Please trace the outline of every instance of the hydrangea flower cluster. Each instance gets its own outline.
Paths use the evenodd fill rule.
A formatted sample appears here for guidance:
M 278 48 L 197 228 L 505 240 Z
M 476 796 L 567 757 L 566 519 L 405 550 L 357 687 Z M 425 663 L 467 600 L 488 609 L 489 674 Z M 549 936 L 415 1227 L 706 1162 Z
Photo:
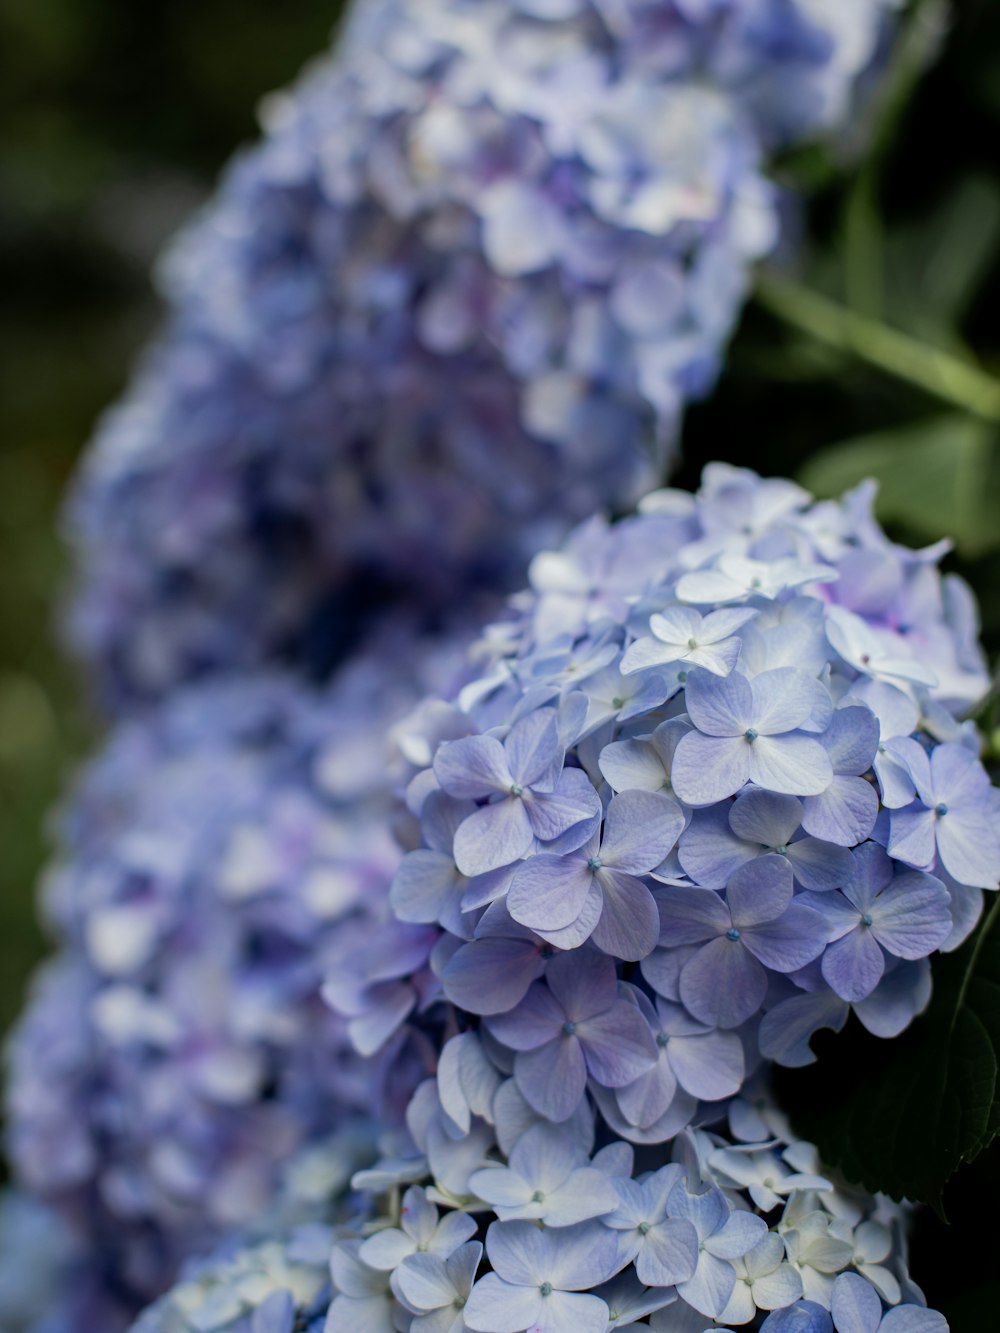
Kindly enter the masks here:
M 405 1043 L 395 1042 L 375 1068 L 353 1056 L 345 1027 L 319 998 L 320 982 L 339 954 L 386 916 L 388 886 L 400 857 L 388 825 L 387 728 L 433 680 L 449 680 L 451 651 L 396 633 L 383 636 L 326 690 L 312 693 L 284 677 L 264 677 L 194 686 L 121 729 L 84 777 L 62 820 L 63 853 L 46 886 L 47 909 L 62 948 L 43 971 L 9 1050 L 8 1139 L 12 1162 L 27 1189 L 59 1205 L 79 1229 L 93 1279 L 130 1313 L 166 1288 L 181 1260 L 273 1206 L 281 1171 L 293 1153 L 354 1115 L 376 1115 L 398 1069 L 407 1067 Z
M 300 1328 L 335 1333 L 606 1333 L 610 1329 L 647 1328 L 671 1333 L 756 1326 L 774 1333 L 947 1333 L 944 1319 L 927 1309 L 905 1266 L 904 1211 L 887 1200 L 851 1190 L 819 1172 L 813 1147 L 794 1138 L 767 1096 L 733 1100 L 723 1123 L 681 1133 L 669 1151 L 647 1165 L 636 1163 L 633 1147 L 617 1141 L 595 1150 L 594 1121 L 583 1115 L 560 1127 L 534 1117 L 510 1079 L 500 1081 L 481 1111 L 494 1116 L 496 1141 L 489 1152 L 468 1152 L 457 1137 L 435 1154 L 449 1183 L 442 1183 L 426 1155 L 383 1161 L 357 1174 L 354 1184 L 376 1198 L 361 1226 L 335 1240 L 324 1302 L 311 1304 L 291 1288 L 277 1295 L 276 1252 L 268 1250 L 266 1268 L 248 1281 L 246 1256 L 234 1271 L 209 1272 L 212 1290 L 188 1284 L 139 1322 L 134 1333 L 220 1333 L 241 1313 L 248 1333 L 290 1333 Z M 429 1098 L 417 1098 L 410 1118 L 415 1138 L 425 1143 L 424 1107 L 439 1096 L 428 1083 Z M 400 1200 L 398 1183 L 411 1182 Z
M 941 550 L 914 552 L 890 543 L 870 516 L 870 489 L 819 505 L 797 486 L 717 464 L 695 496 L 664 491 L 648 498 L 635 520 L 588 524 L 559 552 L 539 555 L 513 618 L 486 634 L 487 669 L 448 705 L 424 706 L 397 734 L 415 760 L 406 798 L 423 842 L 404 856 L 389 895 L 397 922 L 425 936 L 384 934 L 326 982 L 326 999 L 363 1034 L 388 1040 L 407 1024 L 427 1041 L 427 1069 L 380 1163 L 354 1178 L 359 1189 L 411 1184 L 399 1224 L 335 1248 L 329 1330 L 500 1333 L 641 1326 L 684 1331 L 765 1321 L 770 1330 L 944 1329 L 901 1269 L 900 1214 L 878 1200 L 845 1202 L 807 1145 L 795 1142 L 753 1082 L 766 1062 L 805 1063 L 816 1027 L 842 1025 L 851 1008 L 879 1036 L 901 1031 L 929 995 L 928 955 L 963 939 L 1000 875 L 996 796 L 977 756 L 974 731 L 957 718 L 986 686 L 969 594 L 937 568 Z
M 418 714 L 412 726 L 433 757 L 408 785 L 408 803 L 421 824 L 422 845 L 404 856 L 390 894 L 397 921 L 426 931 L 420 958 L 412 939 L 372 942 L 381 986 L 365 991 L 362 1023 L 388 1037 L 408 1015 L 433 1030 L 475 1024 L 484 1069 L 509 1073 L 532 1111 L 556 1123 L 569 1122 L 589 1098 L 615 1132 L 634 1143 L 662 1143 L 696 1118 L 699 1105 L 730 1097 L 762 1058 L 794 1066 L 810 1061 L 809 1038 L 821 1026 L 841 1028 L 851 1010 L 878 1036 L 896 1035 L 926 1003 L 930 989 L 929 955 L 964 940 L 1000 875 L 996 794 L 978 758 L 975 729 L 957 718 L 987 686 L 969 593 L 936 567 L 940 549 L 914 552 L 890 543 L 871 518 L 869 489 L 819 505 L 793 484 L 713 464 L 696 496 L 666 491 L 648 497 L 639 516 L 616 525 L 588 523 L 559 552 L 540 555 L 516 618 L 489 633 L 494 662 L 446 708 Z M 355 980 L 344 971 L 327 981 L 326 996 L 340 1009 Z M 389 998 L 389 970 L 409 1002 Z
M 673 449 L 681 407 L 711 384 L 747 287 L 749 265 L 775 243 L 776 195 L 760 169 L 765 149 L 838 122 L 859 74 L 875 59 L 892 0 L 553 0 L 370 0 L 360 4 L 337 53 L 265 109 L 265 140 L 232 167 L 216 200 L 164 265 L 171 322 L 126 399 L 104 422 L 78 487 L 69 521 L 84 567 L 73 617 L 75 641 L 99 666 L 111 702 L 158 695 L 186 676 L 281 657 L 324 667 L 353 639 L 364 610 L 400 592 L 432 606 L 474 588 L 519 582 L 529 555 L 601 504 L 626 507 L 655 480 Z

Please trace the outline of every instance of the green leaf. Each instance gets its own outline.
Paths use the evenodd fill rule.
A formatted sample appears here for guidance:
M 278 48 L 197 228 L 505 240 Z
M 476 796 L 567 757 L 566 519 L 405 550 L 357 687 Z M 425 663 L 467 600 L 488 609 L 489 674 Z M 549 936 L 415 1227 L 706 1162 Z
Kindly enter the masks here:
M 906 1033 L 889 1044 L 862 1032 L 825 1041 L 817 1065 L 782 1076 L 780 1093 L 789 1104 L 796 1129 L 816 1142 L 825 1161 L 839 1168 L 849 1180 L 897 1198 L 931 1203 L 940 1211 L 944 1184 L 961 1164 L 972 1160 L 997 1136 L 1000 1122 L 1000 899 L 977 931 L 959 950 L 934 961 L 934 994 L 929 1008 Z
M 799 472 L 802 483 L 820 496 L 835 496 L 869 476 L 879 481 L 877 512 L 881 521 L 900 522 L 925 538 L 951 537 L 960 553 L 974 557 L 1000 544 L 1000 526 L 997 522 L 998 492 L 993 466 L 995 425 L 959 414 L 950 414 L 920 421 L 915 424 L 856 438 L 827 448 L 810 459 Z

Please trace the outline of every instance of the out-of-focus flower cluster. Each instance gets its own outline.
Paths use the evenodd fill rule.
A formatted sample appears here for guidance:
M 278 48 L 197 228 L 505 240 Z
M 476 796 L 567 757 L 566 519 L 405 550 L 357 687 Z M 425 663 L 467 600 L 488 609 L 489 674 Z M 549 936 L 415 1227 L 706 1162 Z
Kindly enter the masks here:
M 334 57 L 318 65 L 297 89 L 267 103 L 264 141 L 232 167 L 216 200 L 164 266 L 172 321 L 127 398 L 104 422 L 76 493 L 70 524 L 84 564 L 73 620 L 76 642 L 97 663 L 111 702 L 160 694 L 188 676 L 284 656 L 317 667 L 336 658 L 378 598 L 400 593 L 429 606 L 479 586 L 512 586 L 533 552 L 599 506 L 626 506 L 656 479 L 674 447 L 680 408 L 710 385 L 747 287 L 748 266 L 775 243 L 777 201 L 759 166 L 765 149 L 838 122 L 859 74 L 874 60 L 892 0 L 517 0 L 370 0 L 360 5 Z
M 388 887 L 399 858 L 388 821 L 387 728 L 431 683 L 450 680 L 452 654 L 404 633 L 384 634 L 326 689 L 314 693 L 283 677 L 195 685 L 121 729 L 86 774 L 62 819 L 62 854 L 46 886 L 46 907 L 61 949 L 43 971 L 9 1050 L 8 1143 L 18 1176 L 35 1194 L 58 1203 L 78 1229 L 96 1281 L 132 1310 L 166 1288 L 181 1260 L 273 1206 L 281 1170 L 295 1151 L 354 1116 L 377 1116 L 407 1055 L 400 1040 L 384 1050 L 380 1066 L 366 1066 L 352 1053 L 345 1028 L 318 997 L 321 980 L 343 952 L 359 945 L 386 915 Z
M 926 1003 L 930 990 L 929 954 L 964 940 L 1000 875 L 996 794 L 978 758 L 975 728 L 955 719 L 987 686 L 969 592 L 937 569 L 938 549 L 914 552 L 890 543 L 871 517 L 869 491 L 819 504 L 793 484 L 714 464 L 696 496 L 666 491 L 649 496 L 640 515 L 613 526 L 591 521 L 558 552 L 539 555 L 517 617 L 487 635 L 493 662 L 450 709 L 420 710 L 412 725 L 433 758 L 408 784 L 408 804 L 421 823 L 422 845 L 404 856 L 390 894 L 397 920 L 428 931 L 419 969 L 410 940 L 372 939 L 380 986 L 368 988 L 364 1020 L 357 1016 L 358 977 L 373 963 L 362 954 L 326 981 L 330 1002 L 388 1038 L 406 1018 L 435 1031 L 479 1027 L 453 1039 L 474 1048 L 483 1078 L 509 1074 L 532 1111 L 555 1123 L 569 1122 L 590 1099 L 614 1131 L 634 1143 L 662 1143 L 695 1119 L 699 1105 L 733 1095 L 761 1058 L 792 1066 L 810 1061 L 809 1038 L 818 1027 L 840 1028 L 852 1007 L 872 1033 L 895 1036 Z M 395 950 L 397 988 L 385 988 Z
M 54 1210 L 28 1195 L 9 1188 L 0 1193 L 0 1328 L 5 1333 L 66 1333 L 59 1311 L 54 1306 L 53 1293 L 65 1287 L 76 1256 L 74 1240 L 64 1219 Z

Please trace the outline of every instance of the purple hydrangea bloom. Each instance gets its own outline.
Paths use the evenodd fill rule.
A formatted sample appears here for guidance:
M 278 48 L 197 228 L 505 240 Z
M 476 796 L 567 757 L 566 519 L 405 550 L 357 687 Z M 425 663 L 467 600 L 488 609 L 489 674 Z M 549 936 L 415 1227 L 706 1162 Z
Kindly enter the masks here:
M 748 286 L 750 265 L 776 242 L 779 204 L 760 164 L 768 151 L 843 120 L 857 79 L 878 55 L 891 0 L 865 0 L 838 8 L 811 0 L 735 0 L 722 6 L 688 0 L 509 4 L 504 0 L 361 0 L 336 49 L 291 90 L 266 101 L 262 143 L 236 159 L 214 200 L 161 266 L 169 322 L 125 400 L 104 420 L 73 497 L 68 523 L 83 564 L 71 635 L 97 668 L 112 706 L 160 695 L 184 677 L 283 658 L 324 667 L 352 642 L 370 607 L 401 594 L 431 606 L 519 579 L 531 554 L 599 504 L 630 504 L 672 454 L 683 404 L 710 388 Z
M 957 720 L 987 685 L 965 601 L 948 595 L 931 556 L 891 544 L 871 518 L 869 489 L 817 505 L 797 486 L 714 464 L 696 494 L 657 492 L 617 526 L 592 519 L 559 551 L 537 557 L 529 589 L 475 649 L 479 677 L 400 726 L 398 743 L 418 760 L 405 797 L 420 840 L 404 857 L 391 894 L 398 915 L 426 932 L 413 958 L 385 932 L 384 1009 L 372 991 L 369 1052 L 384 1041 L 482 1019 L 483 1053 L 498 1075 L 509 1076 L 532 1114 L 562 1123 L 591 1102 L 616 1134 L 642 1145 L 664 1141 L 732 1092 L 761 1058 L 803 1064 L 815 1029 L 842 1026 L 850 1009 L 880 1037 L 899 1033 L 930 998 L 930 955 L 965 938 L 1000 870 L 992 823 L 996 800 L 968 727 Z M 845 616 L 877 641 L 885 678 L 876 679 L 843 637 Z M 359 1019 L 346 995 L 356 964 L 348 962 L 326 992 L 353 1023 Z M 700 1045 L 710 1067 L 700 1079 L 685 1044 Z
M 656 1042 L 639 1012 L 619 992 L 613 965 L 608 957 L 563 954 L 548 966 L 545 983 L 535 982 L 519 1005 L 508 1013 L 486 1019 L 488 1031 L 517 1054 L 513 1068 L 518 1087 L 532 1108 L 557 1123 L 568 1119 L 581 1100 L 589 1077 L 602 1087 L 624 1087 L 652 1067 L 656 1057 Z
M 416 1142 L 391 1141 L 398 1155 L 356 1175 L 354 1185 L 372 1200 L 360 1213 L 366 1238 L 341 1231 L 332 1255 L 333 1290 L 327 1327 L 382 1333 L 403 1327 L 422 1333 L 516 1333 L 648 1326 L 654 1330 L 743 1327 L 774 1311 L 788 1311 L 788 1326 L 850 1308 L 876 1313 L 900 1333 L 909 1333 L 908 1319 L 924 1311 L 906 1272 L 899 1207 L 839 1186 L 819 1172 L 813 1146 L 793 1139 L 776 1107 L 757 1091 L 754 1109 L 734 1103 L 729 1119 L 743 1123 L 743 1138 L 716 1118 L 710 1127 L 682 1132 L 649 1170 L 638 1168 L 627 1145 L 613 1140 L 591 1157 L 597 1122 L 590 1114 L 557 1124 L 532 1120 L 511 1079 L 495 1082 L 465 1133 L 452 1124 L 450 1156 L 464 1161 L 468 1188 L 457 1198 Z M 415 1095 L 408 1123 L 422 1137 L 437 1096 L 432 1079 Z M 416 1178 L 425 1183 L 407 1190 L 401 1210 L 394 1183 Z M 486 1245 L 466 1239 L 477 1225 L 486 1226 Z M 572 1218 L 588 1207 L 588 1186 L 593 1189 L 591 1216 Z M 845 1325 L 851 1333 L 868 1333 L 868 1326 Z
M 823 954 L 829 936 L 824 918 L 801 900 L 795 902 L 791 869 L 783 858 L 769 854 L 747 863 L 734 872 L 726 887 L 725 898 L 702 889 L 676 887 L 661 903 L 661 942 L 667 946 L 699 945 L 679 970 L 680 999 L 691 1014 L 701 1022 L 724 1029 L 738 1026 L 757 1012 L 767 993 L 768 972 L 793 973 Z M 644 975 L 656 986 L 657 962 L 655 954 L 644 964 Z
M 387 823 L 391 791 L 387 728 L 444 669 L 451 654 L 410 638 L 404 677 L 380 660 L 383 644 L 321 691 L 273 676 L 195 686 L 121 728 L 83 777 L 61 820 L 61 854 L 46 884 L 45 905 L 60 950 L 43 969 L 9 1050 L 8 1147 L 23 1186 L 57 1206 L 79 1234 L 78 1287 L 90 1281 L 127 1314 L 166 1288 L 182 1259 L 271 1206 L 284 1165 L 297 1150 L 379 1102 L 407 1098 L 405 1038 L 382 1067 L 368 1067 L 351 1048 L 363 1029 L 334 1015 L 319 995 L 323 981 L 345 951 L 371 936 L 376 923 L 426 936 L 427 929 L 388 923 L 388 889 L 400 855 Z M 369 1047 L 384 1045 L 384 1026 Z

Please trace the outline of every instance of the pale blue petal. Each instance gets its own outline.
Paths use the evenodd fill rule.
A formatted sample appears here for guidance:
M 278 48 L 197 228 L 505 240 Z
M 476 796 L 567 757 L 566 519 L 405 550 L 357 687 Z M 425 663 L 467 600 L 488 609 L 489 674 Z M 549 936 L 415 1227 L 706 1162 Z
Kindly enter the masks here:
M 508 910 L 513 919 L 531 928 L 559 928 L 569 925 L 579 916 L 591 887 L 594 876 L 583 856 L 572 855 L 561 858 L 550 854 L 540 854 L 522 862 L 514 873 L 506 900 Z
M 741 929 L 774 920 L 783 913 L 792 901 L 793 893 L 792 871 L 785 857 L 768 853 L 747 863 L 734 872 L 727 886 L 726 895 L 733 923 Z
M 752 713 L 750 724 L 763 736 L 773 736 L 792 731 L 804 726 L 810 731 L 824 731 L 833 713 L 833 707 L 829 692 L 820 682 L 803 671 L 789 666 L 763 672 L 751 679 Z
M 626 1001 L 619 1001 L 609 1009 L 580 1022 L 577 1029 L 584 1052 L 588 1071 L 597 1082 L 606 1087 L 624 1087 L 656 1064 L 658 1049 L 648 1025 L 638 1010 Z
M 450 959 L 442 974 L 442 982 L 446 995 L 458 1007 L 477 1014 L 495 1014 L 507 1012 L 516 1007 L 526 994 L 532 982 L 540 976 L 544 966 L 538 947 L 530 941 L 517 939 L 487 938 L 464 945 Z
M 614 1234 L 596 1220 L 560 1230 L 549 1236 L 552 1258 L 549 1279 L 563 1291 L 586 1290 L 608 1280 L 618 1271 L 618 1245 Z
M 735 870 L 758 853 L 761 840 L 755 840 L 757 845 L 750 846 L 733 832 L 725 805 L 695 812 L 691 822 L 679 839 L 678 858 L 682 868 L 693 881 L 707 888 L 720 889 L 724 887 Z M 747 798 L 742 794 L 731 807 L 732 812 Z
M 713 1319 L 719 1318 L 728 1303 L 735 1285 L 735 1273 L 731 1264 L 708 1253 L 702 1253 L 694 1277 L 688 1281 L 677 1285 L 678 1295 L 703 1315 Z
M 520 1333 L 536 1324 L 543 1299 L 537 1286 L 516 1286 L 504 1281 L 494 1272 L 486 1274 L 473 1287 L 463 1312 L 466 1325 L 477 1333 Z
M 750 683 L 738 673 L 720 677 L 702 668 L 693 668 L 689 674 L 685 686 L 685 707 L 697 730 L 709 736 L 720 737 L 742 736 L 746 729 L 753 725 L 753 696 Z
M 556 716 L 553 710 L 545 708 L 530 714 L 513 724 L 503 744 L 509 770 L 513 781 L 538 790 L 550 790 L 562 767 L 564 751 L 559 739 Z
M 558 1000 L 567 1018 L 577 1021 L 606 1010 L 615 1003 L 618 991 L 616 969 L 611 960 L 591 952 L 586 957 L 561 955 L 550 963 L 547 973 L 549 987 Z
M 797 839 L 787 846 L 787 855 L 797 880 L 804 888 L 821 892 L 838 888 L 849 880 L 853 872 L 851 853 L 847 848 L 807 836 Z
M 735 1209 L 725 1222 L 723 1226 L 704 1239 L 703 1244 L 707 1252 L 718 1258 L 731 1260 L 742 1257 L 755 1247 L 768 1233 L 767 1223 L 757 1214 L 741 1209 Z
M 715 891 L 703 889 L 690 889 L 675 885 L 659 894 L 659 909 L 661 925 L 660 943 L 665 946 L 674 946 L 699 943 L 724 933 L 731 927 L 731 915 L 726 905 Z
M 879 1328 L 879 1333 L 948 1333 L 949 1325 L 944 1316 L 936 1311 L 912 1304 L 898 1306 L 887 1312 Z
M 390 892 L 390 903 L 398 919 L 411 923 L 435 923 L 450 900 L 457 897 L 461 884 L 451 855 L 426 849 L 417 849 L 404 856 L 393 880 Z
M 635 1261 L 636 1272 L 640 1280 L 648 1286 L 665 1287 L 689 1280 L 693 1276 L 698 1263 L 698 1237 L 692 1225 L 684 1219 L 668 1219 L 654 1227 L 646 1234 Z
M 803 805 L 795 796 L 780 794 L 755 788 L 751 788 L 739 796 L 729 811 L 728 821 L 733 833 L 740 838 L 763 847 L 774 847 L 788 844 L 801 824 Z
M 852 1002 L 863 1000 L 872 993 L 883 975 L 885 964 L 884 956 L 871 931 L 860 924 L 856 929 L 829 946 L 823 955 L 822 964 L 823 975 L 835 993 L 845 1000 Z
M 745 947 L 767 968 L 782 973 L 796 972 L 821 955 L 827 943 L 828 932 L 824 918 L 807 905 L 794 903 L 779 920 L 744 929 L 742 937 Z
M 566 1017 L 562 1007 L 547 986 L 541 983 L 534 983 L 529 989 L 521 1003 L 514 1010 L 495 1014 L 487 1019 L 486 1025 L 491 1034 L 504 1044 L 514 1050 L 523 1051 L 536 1049 L 555 1039 L 559 1033 Z
M 720 1100 L 738 1092 L 744 1076 L 745 1065 L 743 1046 L 737 1035 L 731 1032 L 709 1031 L 703 1035 L 688 1037 L 671 1037 L 666 1048 L 668 1060 L 681 1086 L 692 1095 L 708 1101 Z
M 837 1333 L 877 1333 L 882 1317 L 882 1303 L 873 1286 L 857 1273 L 841 1273 L 834 1281 L 831 1299 L 831 1309 Z
M 752 753 L 755 748 L 743 736 L 715 737 L 694 730 L 682 738 L 675 752 L 671 777 L 674 790 L 681 801 L 694 807 L 712 805 L 739 791 L 750 777 Z M 824 759 L 826 754 L 817 746 Z
M 608 1308 L 604 1301 L 593 1295 L 562 1291 L 556 1291 L 543 1303 L 537 1326 L 537 1333 L 605 1333 L 608 1320 Z M 535 1333 L 535 1325 L 530 1332 Z
M 531 1107 L 549 1120 L 560 1123 L 570 1118 L 583 1097 L 587 1073 L 580 1041 L 577 1037 L 560 1035 L 558 1039 L 540 1048 L 521 1052 L 516 1057 L 514 1069 L 517 1086 Z
M 826 791 L 817 796 L 807 797 L 804 802 L 802 825 L 805 830 L 816 837 L 846 847 L 851 847 L 865 840 L 873 829 L 879 808 L 878 796 L 871 784 L 858 776 L 835 776 Z
M 654 792 L 662 790 L 667 785 L 667 774 L 657 752 L 649 742 L 635 739 L 613 742 L 602 749 L 599 760 L 600 770 L 614 791 L 641 790 Z
M 603 863 L 634 875 L 646 874 L 660 864 L 675 844 L 684 826 L 684 817 L 676 802 L 668 796 L 646 791 L 630 791 L 613 798 L 606 813 L 603 837 L 599 855 Z
M 888 850 L 890 856 L 916 868 L 930 867 L 934 861 L 936 849 L 935 836 L 935 817 L 932 811 L 915 802 L 912 806 L 891 811 Z
M 637 961 L 651 953 L 656 946 L 660 933 L 660 916 L 651 892 L 639 879 L 615 870 L 599 871 L 595 878 L 603 894 L 603 910 L 591 936 L 594 944 L 609 956 L 626 961 Z
M 939 880 L 916 871 L 901 875 L 877 897 L 872 907 L 872 934 L 888 952 L 898 957 L 911 960 L 924 957 L 935 951 L 951 933 L 952 923 L 947 891 Z
M 562 772 L 552 792 L 527 794 L 523 802 L 533 832 L 542 842 L 551 842 L 574 827 L 586 825 L 588 821 L 598 822 L 602 812 L 600 799 L 585 773 L 576 768 Z M 586 829 L 582 842 L 591 830 Z
M 832 765 L 824 749 L 818 742 L 805 734 L 791 732 L 780 736 L 761 735 L 751 744 L 747 745 L 749 778 L 758 785 L 770 791 L 801 796 L 817 795 L 828 787 L 833 777 Z
M 941 861 L 950 875 L 961 884 L 979 888 L 995 889 L 1000 878 L 1000 856 L 993 814 L 988 805 L 984 803 L 979 808 L 970 811 L 952 810 L 937 820 L 937 846 Z
M 479 799 L 500 791 L 507 792 L 514 780 L 511 774 L 504 746 L 493 736 L 472 736 L 444 742 L 437 749 L 434 760 L 434 772 L 442 788 L 453 797 L 468 799 Z
M 724 1028 L 736 1027 L 759 1009 L 767 990 L 766 970 L 747 951 L 740 942 L 721 937 L 705 945 L 688 962 L 681 973 L 680 992 L 684 1005 L 701 1021 Z
M 456 864 L 462 873 L 471 877 L 499 869 L 526 856 L 531 849 L 534 838 L 524 799 L 509 796 L 478 809 L 465 819 L 456 834 L 454 850 Z

